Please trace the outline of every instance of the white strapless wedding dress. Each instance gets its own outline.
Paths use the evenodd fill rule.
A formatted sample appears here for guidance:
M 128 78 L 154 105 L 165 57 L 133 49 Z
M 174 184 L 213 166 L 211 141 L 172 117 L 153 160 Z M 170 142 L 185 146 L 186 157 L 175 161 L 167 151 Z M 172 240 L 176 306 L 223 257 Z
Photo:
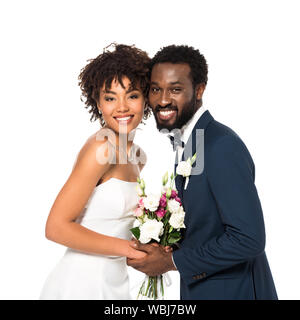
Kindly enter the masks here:
M 133 299 L 130 295 L 129 280 L 126 261 L 125 257 L 108 256 L 97 254 L 90 254 L 81 252 L 68 248 L 62 258 L 48 277 L 41 292 L 40 299 L 47 300 L 72 300 L 76 299 L 81 300 L 85 299 L 92 300 L 124 300 Z M 134 220 L 133 211 L 136 207 L 138 202 L 138 196 L 135 188 L 138 183 L 120 180 L 116 178 L 112 178 L 107 181 L 95 187 L 91 196 L 77 222 L 83 226 L 96 232 L 110 236 L 131 240 L 131 235 L 130 228 L 132 228 Z

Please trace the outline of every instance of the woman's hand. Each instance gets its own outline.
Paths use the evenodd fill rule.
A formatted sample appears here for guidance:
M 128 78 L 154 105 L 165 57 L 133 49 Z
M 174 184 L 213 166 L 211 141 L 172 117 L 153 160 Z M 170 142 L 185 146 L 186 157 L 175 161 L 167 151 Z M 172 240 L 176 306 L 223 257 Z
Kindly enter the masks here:
M 174 249 L 170 246 L 161 246 L 163 247 L 165 252 L 172 252 L 173 250 Z M 160 246 L 159 245 L 158 243 L 155 242 L 153 243 L 150 244 L 156 247 Z
M 130 251 L 130 256 L 128 256 L 128 258 L 133 259 L 141 259 L 145 257 L 148 254 L 142 251 L 136 250 L 132 250 L 134 251 Z M 164 250 L 166 252 L 172 252 L 173 250 L 174 249 L 170 246 L 163 246 L 155 242 L 148 244 L 151 245 L 155 247 L 157 247 L 161 246 Z M 136 240 L 134 238 L 129 241 L 133 244 Z
M 132 259 L 141 259 L 145 257 L 148 254 L 142 251 L 136 250 L 129 244 L 129 251 L 127 257 L 127 258 Z M 136 240 L 133 237 L 130 241 L 131 244 L 133 245 Z

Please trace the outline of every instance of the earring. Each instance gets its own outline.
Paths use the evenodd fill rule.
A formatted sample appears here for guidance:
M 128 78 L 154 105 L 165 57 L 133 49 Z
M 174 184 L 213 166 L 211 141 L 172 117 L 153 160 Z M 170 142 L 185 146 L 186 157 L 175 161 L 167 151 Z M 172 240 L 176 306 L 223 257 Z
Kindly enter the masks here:
M 106 124 L 102 114 L 102 112 L 99 108 L 98 110 L 99 116 L 101 126 L 104 127 L 105 125 Z

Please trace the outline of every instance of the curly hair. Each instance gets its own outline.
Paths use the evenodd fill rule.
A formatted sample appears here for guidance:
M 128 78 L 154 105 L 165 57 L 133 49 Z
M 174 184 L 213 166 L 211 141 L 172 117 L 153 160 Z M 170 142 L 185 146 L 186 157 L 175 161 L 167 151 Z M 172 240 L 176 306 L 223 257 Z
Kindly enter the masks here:
M 149 65 L 150 59 L 147 54 L 147 53 L 133 46 L 113 43 L 103 49 L 103 53 L 93 59 L 88 60 L 89 63 L 82 69 L 78 78 L 79 80 L 79 85 L 82 92 L 81 99 L 85 104 L 85 108 L 89 108 L 89 112 L 91 115 L 90 121 L 94 121 L 99 118 L 102 126 L 104 125 L 104 121 L 102 115 L 99 111 L 97 105 L 100 95 L 100 90 L 104 85 L 106 90 L 110 89 L 112 81 L 116 79 L 124 89 L 122 79 L 125 75 L 130 81 L 131 87 L 134 88 L 139 85 L 144 96 L 147 97 L 149 89 Z M 146 100 L 143 119 L 147 119 L 151 113 L 151 109 Z M 108 50 L 113 47 L 113 51 Z
M 201 83 L 207 84 L 208 78 L 208 66 L 205 58 L 198 50 L 188 46 L 184 45 L 172 45 L 161 48 L 152 59 L 150 63 L 150 73 L 155 64 L 162 63 L 175 63 L 173 64 L 181 63 L 185 63 L 189 65 L 191 70 L 191 75 L 192 81 L 194 86 Z

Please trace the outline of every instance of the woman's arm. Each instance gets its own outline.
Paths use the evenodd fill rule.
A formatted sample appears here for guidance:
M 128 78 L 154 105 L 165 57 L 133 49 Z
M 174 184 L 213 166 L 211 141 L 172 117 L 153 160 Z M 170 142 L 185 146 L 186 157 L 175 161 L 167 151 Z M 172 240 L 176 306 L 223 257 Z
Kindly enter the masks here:
M 112 165 L 99 160 L 103 159 L 108 156 L 108 144 L 104 141 L 98 141 L 94 134 L 85 144 L 80 151 L 77 160 L 69 177 L 57 196 L 51 209 L 46 224 L 46 238 L 50 240 L 80 251 L 106 255 L 133 257 L 139 258 L 145 256 L 145 253 L 137 251 L 130 247 L 129 243 L 130 241 L 100 234 L 82 226 L 75 221 L 82 211 L 97 183 L 102 176 L 110 169 Z

